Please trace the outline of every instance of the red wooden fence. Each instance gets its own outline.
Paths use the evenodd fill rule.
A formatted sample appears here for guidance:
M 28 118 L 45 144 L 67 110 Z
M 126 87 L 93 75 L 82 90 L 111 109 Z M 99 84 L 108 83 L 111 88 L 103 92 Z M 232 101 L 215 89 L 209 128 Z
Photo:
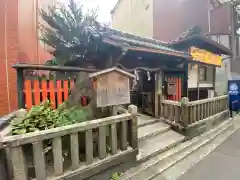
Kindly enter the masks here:
M 33 105 L 38 105 L 43 101 L 49 99 L 52 105 L 52 108 L 56 108 L 66 100 L 68 99 L 69 91 L 73 88 L 74 84 L 74 80 L 55 80 L 57 81 L 51 80 L 25 80 L 24 83 L 24 88 L 23 92 L 24 92 L 25 107 L 26 109 L 30 109 Z

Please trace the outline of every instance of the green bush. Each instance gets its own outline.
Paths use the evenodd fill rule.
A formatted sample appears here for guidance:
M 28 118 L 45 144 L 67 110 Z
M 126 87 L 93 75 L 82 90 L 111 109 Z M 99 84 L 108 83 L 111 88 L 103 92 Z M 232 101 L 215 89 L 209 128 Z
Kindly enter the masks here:
M 23 134 L 27 133 L 32 132 L 49 129 L 73 124 L 81 122 L 88 120 L 88 111 L 86 108 L 74 106 L 71 108 L 66 108 L 66 104 L 64 103 L 56 109 L 55 110 L 51 108 L 51 103 L 47 100 L 37 106 L 33 106 L 30 111 L 29 111 L 25 117 L 19 118 L 14 119 L 11 123 L 12 127 L 12 134 L 15 135 Z

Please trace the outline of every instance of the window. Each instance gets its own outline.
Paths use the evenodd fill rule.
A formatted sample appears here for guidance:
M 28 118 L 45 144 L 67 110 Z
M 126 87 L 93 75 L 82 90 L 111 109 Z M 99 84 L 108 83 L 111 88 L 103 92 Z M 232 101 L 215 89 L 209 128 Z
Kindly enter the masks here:
M 199 81 L 206 81 L 207 79 L 207 68 L 204 66 L 200 66 L 199 69 Z

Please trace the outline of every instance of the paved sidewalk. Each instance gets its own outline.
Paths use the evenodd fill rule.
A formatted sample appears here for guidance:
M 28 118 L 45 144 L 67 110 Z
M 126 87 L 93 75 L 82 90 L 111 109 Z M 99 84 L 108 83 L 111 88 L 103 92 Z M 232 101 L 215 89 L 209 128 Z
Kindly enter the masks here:
M 192 168 L 185 173 L 179 178 L 176 180 L 240 180 L 240 129 L 239 129 L 222 144 L 218 147 L 201 161 L 198 163 Z

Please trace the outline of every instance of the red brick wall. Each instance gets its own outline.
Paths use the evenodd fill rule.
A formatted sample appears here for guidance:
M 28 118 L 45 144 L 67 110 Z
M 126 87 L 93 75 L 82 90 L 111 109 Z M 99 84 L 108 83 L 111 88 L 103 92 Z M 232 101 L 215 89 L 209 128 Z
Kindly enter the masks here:
M 17 109 L 16 86 L 16 74 L 15 70 L 11 68 L 12 64 L 16 63 L 18 58 L 18 18 L 17 20 L 18 14 L 18 1 L 16 0 L 6 1 L 8 0 L 2 0 L 0 3 L 0 22 L 2 25 L 0 29 L 0 40 L 1 38 L 0 45 L 0 66 L 1 70 L 0 79 L 0 88 L 1 86 L 0 95 L 0 115 L 4 114 Z
M 1 2 L 0 0 L 0 25 L 1 23 L 0 30 L 0 73 L 1 71 L 0 78 L 0 88 L 1 86 L 0 95 L 0 115 L 2 115 L 7 112 L 9 111 L 9 106 L 7 94 L 7 87 L 6 78 L 7 80 L 6 73 L 6 48 L 5 33 L 6 35 L 5 23 L 6 13 L 7 1 L 2 0 Z
M 19 23 L 19 60 L 22 62 L 38 63 L 39 64 L 43 63 L 47 60 L 51 59 L 51 57 L 49 53 L 45 51 L 44 50 L 43 46 L 39 43 L 38 39 L 38 35 L 39 33 L 37 27 L 40 20 L 37 9 L 40 8 L 42 3 L 46 3 L 45 0 L 28 0 L 28 3 L 26 3 L 26 0 L 18 0 L 19 4 L 19 15 L 18 19 Z M 49 3 L 52 0 L 48 0 Z
M 39 63 L 43 63 L 47 60 L 51 59 L 50 54 L 45 51 L 38 41 L 38 35 L 37 28 L 38 22 L 36 5 L 38 4 L 37 0 L 28 0 L 26 3 L 26 0 L 0 0 L 0 62 L 0 116 L 1 116 L 10 112 L 17 109 L 17 96 L 16 75 L 16 71 L 10 67 L 14 64 L 20 61 L 20 62 Z

